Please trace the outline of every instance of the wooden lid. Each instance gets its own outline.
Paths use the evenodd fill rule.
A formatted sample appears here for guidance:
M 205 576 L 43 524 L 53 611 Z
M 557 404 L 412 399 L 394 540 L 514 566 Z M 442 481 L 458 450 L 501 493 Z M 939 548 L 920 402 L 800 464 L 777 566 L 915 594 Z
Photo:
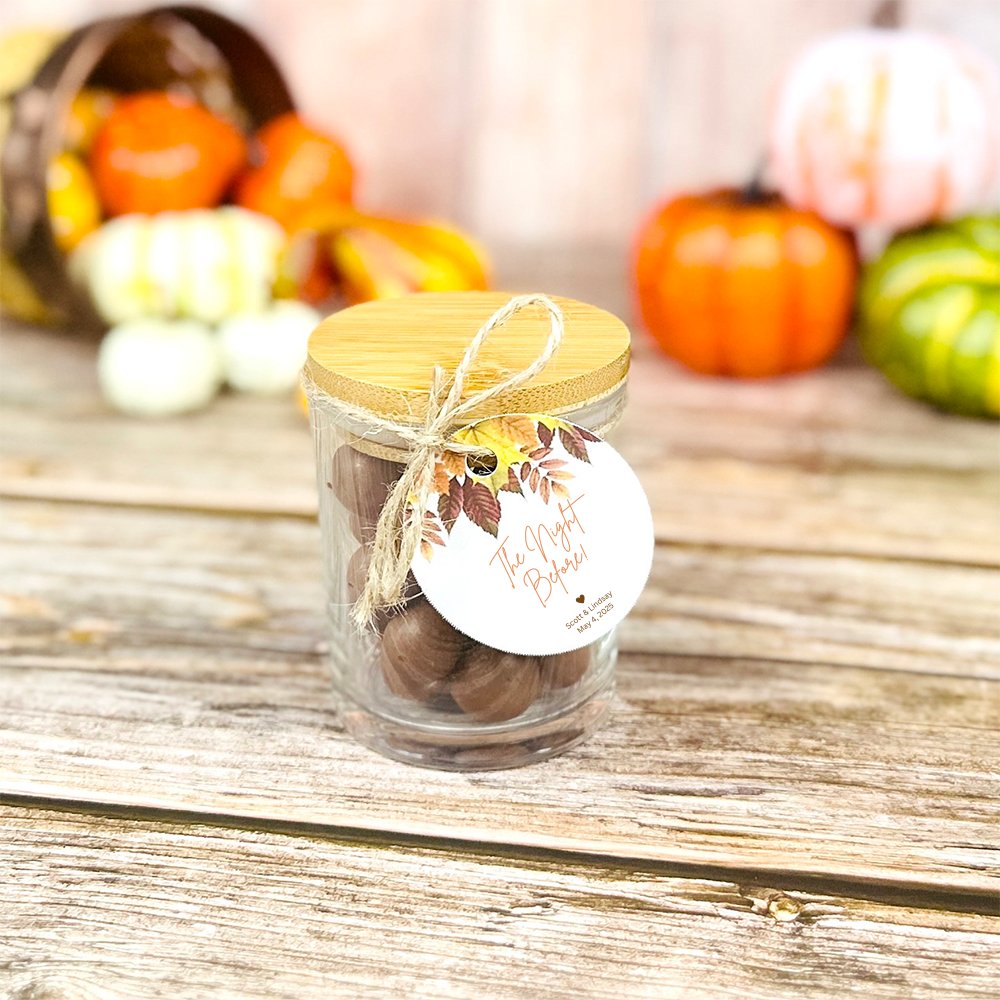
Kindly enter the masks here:
M 511 298 L 510 292 L 422 293 L 359 305 L 328 316 L 312 333 L 305 373 L 317 386 L 335 398 L 401 422 L 424 418 L 432 368 L 439 364 L 449 373 L 454 371 L 468 345 L 484 322 Z M 604 310 L 571 299 L 552 297 L 564 313 L 564 336 L 558 351 L 542 372 L 521 386 L 492 399 L 484 408 L 488 413 L 521 412 L 567 412 L 609 394 L 624 381 L 629 361 L 629 330 L 621 320 Z M 542 349 L 551 329 L 545 309 L 533 306 L 524 309 L 487 337 L 465 382 L 463 399 L 530 365 Z M 465 418 L 485 416 L 487 412 L 471 414 Z

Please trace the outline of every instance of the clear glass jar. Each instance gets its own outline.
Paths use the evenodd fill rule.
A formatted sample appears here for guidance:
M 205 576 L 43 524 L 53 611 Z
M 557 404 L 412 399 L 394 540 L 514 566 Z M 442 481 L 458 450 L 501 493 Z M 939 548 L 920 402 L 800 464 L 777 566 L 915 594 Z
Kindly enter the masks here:
M 402 474 L 407 445 L 392 434 L 346 416 L 335 400 L 310 381 L 306 378 L 315 443 L 322 553 L 330 631 L 330 662 L 346 728 L 358 741 L 385 755 L 412 764 L 451 770 L 484 770 L 520 766 L 558 753 L 584 740 L 605 718 L 613 692 L 617 646 L 614 632 L 582 649 L 553 656 L 521 656 L 494 650 L 458 632 L 433 609 L 410 573 L 400 610 L 380 614 L 371 630 L 359 630 L 350 613 L 363 588 L 375 524 L 391 486 Z M 617 422 L 625 405 L 624 377 L 614 389 L 558 415 L 602 434 Z

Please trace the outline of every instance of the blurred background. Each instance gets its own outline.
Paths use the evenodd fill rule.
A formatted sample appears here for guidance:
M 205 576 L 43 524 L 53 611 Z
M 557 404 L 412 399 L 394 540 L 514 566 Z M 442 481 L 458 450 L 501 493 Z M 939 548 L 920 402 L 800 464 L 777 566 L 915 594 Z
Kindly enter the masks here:
M 206 4 L 248 25 L 273 52 L 303 113 L 344 141 L 358 169 L 358 199 L 368 209 L 410 215 L 443 215 L 493 246 L 530 242 L 555 246 L 571 241 L 625 249 L 650 201 L 666 193 L 718 183 L 744 183 L 762 155 L 769 98 L 781 71 L 804 44 L 832 31 L 866 24 L 879 4 L 873 0 L 233 0 Z M 993 0 L 903 0 L 900 19 L 908 26 L 946 31 L 974 43 L 1000 63 L 1000 5 Z M 113 0 L 7 0 L 0 9 L 0 29 L 43 23 L 65 25 L 143 8 L 138 4 Z
M 126 19 L 148 8 L 115 0 L 9 0 L 2 12 L 3 260 L 0 301 L 20 319 L 111 329 L 96 360 L 105 401 L 129 414 L 161 417 L 201 408 L 225 385 L 238 391 L 291 394 L 308 337 L 321 314 L 339 306 L 411 292 L 499 287 L 567 292 L 611 309 L 650 332 L 662 354 L 701 375 L 760 378 L 806 371 L 828 362 L 853 328 L 867 360 L 904 392 L 955 413 L 1000 415 L 1000 6 L 992 0 L 458 0 L 241 0 Z

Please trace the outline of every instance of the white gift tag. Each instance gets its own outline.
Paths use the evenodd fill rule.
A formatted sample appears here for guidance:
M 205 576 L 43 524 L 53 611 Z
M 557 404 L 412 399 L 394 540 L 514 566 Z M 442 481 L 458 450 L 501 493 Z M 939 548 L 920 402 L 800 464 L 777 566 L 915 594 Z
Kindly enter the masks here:
M 433 607 L 457 629 L 481 643 L 515 654 L 555 655 L 590 644 L 616 627 L 636 603 L 650 572 L 654 542 L 651 510 L 639 480 L 624 459 L 596 434 L 562 419 L 539 414 L 513 414 L 482 420 L 456 433 L 457 441 L 481 446 L 497 458 L 494 471 L 482 475 L 471 472 L 464 455 L 445 453 L 435 467 L 434 485 L 423 527 L 422 541 L 411 568 Z M 473 468 L 484 471 L 473 459 Z

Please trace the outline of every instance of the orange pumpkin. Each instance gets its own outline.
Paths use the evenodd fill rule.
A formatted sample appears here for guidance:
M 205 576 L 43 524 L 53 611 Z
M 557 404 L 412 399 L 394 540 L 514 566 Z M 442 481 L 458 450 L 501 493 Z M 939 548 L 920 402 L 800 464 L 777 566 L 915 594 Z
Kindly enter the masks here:
M 296 112 L 288 112 L 267 123 L 256 135 L 258 165 L 248 169 L 237 184 L 235 200 L 242 207 L 270 216 L 290 230 L 299 228 L 301 216 L 331 203 L 349 203 L 352 197 L 354 176 L 353 166 L 344 148 L 336 140 L 306 124 Z
M 774 195 L 723 189 L 700 195 L 682 196 L 659 205 L 639 230 L 635 265 L 638 302 L 645 325 L 664 352 L 699 373 L 745 377 L 762 377 L 809 369 L 826 361 L 841 341 L 849 323 L 857 270 L 857 255 L 853 238 L 811 213 L 790 208 Z
M 166 92 L 152 91 L 121 97 L 95 136 L 90 155 L 90 169 L 102 204 L 109 215 L 207 208 L 218 204 L 246 158 L 246 143 L 240 131 L 189 98 Z

